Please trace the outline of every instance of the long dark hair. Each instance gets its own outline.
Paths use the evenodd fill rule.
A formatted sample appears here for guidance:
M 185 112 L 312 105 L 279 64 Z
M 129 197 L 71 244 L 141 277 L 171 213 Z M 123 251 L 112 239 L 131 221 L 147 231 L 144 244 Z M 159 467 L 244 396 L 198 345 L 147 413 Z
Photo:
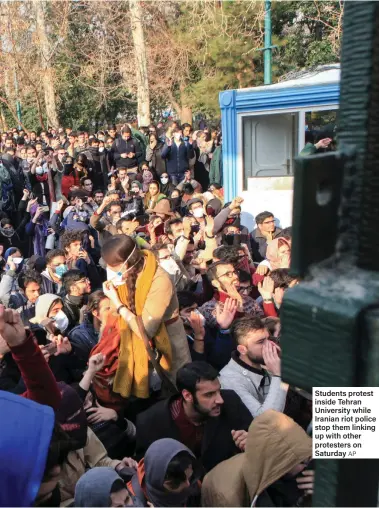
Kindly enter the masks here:
M 135 241 L 129 236 L 123 234 L 121 235 L 114 235 L 105 242 L 102 248 L 101 253 L 103 260 L 112 267 L 127 260 L 127 268 L 132 267 L 128 274 L 126 282 L 129 298 L 129 309 L 136 315 L 135 302 L 135 287 L 137 278 L 143 267 L 143 259 L 144 259 L 136 245 Z
M 86 308 L 86 316 L 87 320 L 91 323 L 93 323 L 94 319 L 92 312 L 96 310 L 98 311 L 101 303 L 105 298 L 108 298 L 104 293 L 102 290 L 97 290 L 90 294 L 88 298 L 88 302 Z

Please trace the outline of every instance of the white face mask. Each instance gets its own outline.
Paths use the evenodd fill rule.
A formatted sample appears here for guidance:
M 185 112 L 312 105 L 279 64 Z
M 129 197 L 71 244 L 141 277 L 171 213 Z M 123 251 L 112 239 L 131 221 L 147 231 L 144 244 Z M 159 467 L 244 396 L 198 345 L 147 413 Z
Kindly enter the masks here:
M 99 151 L 100 153 L 104 152 L 104 147 L 99 147 Z
M 126 280 L 123 280 L 123 276 L 135 266 L 133 265 L 126 270 L 122 271 L 129 258 L 132 256 L 136 249 L 136 247 L 135 246 L 133 250 L 131 253 L 122 265 L 119 271 L 117 272 L 108 267 L 106 269 L 107 276 L 107 280 L 112 282 L 114 286 L 120 286 L 124 284 Z
M 198 208 L 194 210 L 193 209 L 193 213 L 192 211 L 194 217 L 197 218 L 202 218 L 204 216 L 204 212 L 203 208 Z
M 62 333 L 68 328 L 69 322 L 68 318 L 65 313 L 64 313 L 61 309 L 54 318 L 52 318 L 55 323 L 56 326 Z
M 36 167 L 36 172 L 38 175 L 42 175 L 44 174 L 44 170 L 42 166 L 38 166 L 40 167 Z
M 163 184 L 167 184 L 169 180 L 167 179 L 169 178 L 161 178 L 161 183 Z
M 159 264 L 168 274 L 173 275 L 177 274 L 180 270 L 177 264 L 174 259 L 170 258 L 171 259 L 164 259 L 160 260 Z

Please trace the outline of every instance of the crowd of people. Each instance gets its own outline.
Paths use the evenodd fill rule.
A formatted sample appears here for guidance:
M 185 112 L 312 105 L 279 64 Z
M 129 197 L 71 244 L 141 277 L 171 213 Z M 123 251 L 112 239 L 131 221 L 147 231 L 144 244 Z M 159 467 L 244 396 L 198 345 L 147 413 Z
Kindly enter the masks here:
M 225 203 L 222 184 L 222 135 L 214 129 L 193 130 L 192 126 L 170 120 L 140 128 L 135 125 L 112 126 L 93 134 L 60 128 L 35 133 L 15 129 L 1 134 L 0 180 L 0 411 L 1 506 L 306 506 L 313 492 L 313 476 L 310 396 L 281 380 L 281 337 L 280 310 L 284 293 L 299 282 L 289 272 L 291 253 L 291 228 L 281 230 L 272 212 L 263 211 L 255 217 L 256 227 L 241 222 L 242 197 Z

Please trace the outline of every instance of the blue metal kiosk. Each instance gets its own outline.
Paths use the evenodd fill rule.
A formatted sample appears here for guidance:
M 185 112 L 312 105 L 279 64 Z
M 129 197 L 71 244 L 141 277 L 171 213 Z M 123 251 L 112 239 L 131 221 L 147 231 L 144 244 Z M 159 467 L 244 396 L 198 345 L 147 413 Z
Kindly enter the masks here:
M 222 91 L 219 96 L 222 119 L 223 149 L 223 178 L 226 201 L 230 200 L 238 194 L 245 199 L 243 207 L 245 218 L 244 223 L 251 229 L 254 225 L 254 216 L 261 211 L 268 209 L 278 217 L 282 226 L 291 225 L 292 211 L 293 164 L 294 159 L 304 146 L 308 118 L 322 114 L 327 115 L 338 109 L 340 73 L 339 64 L 332 64 L 297 73 L 296 79 L 291 79 L 270 85 L 244 89 Z

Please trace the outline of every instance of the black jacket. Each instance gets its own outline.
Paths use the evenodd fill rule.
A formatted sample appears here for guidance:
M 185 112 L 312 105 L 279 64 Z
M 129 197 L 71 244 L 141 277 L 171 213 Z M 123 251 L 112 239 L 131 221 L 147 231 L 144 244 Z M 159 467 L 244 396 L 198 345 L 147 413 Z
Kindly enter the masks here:
M 138 166 L 138 159 L 141 155 L 142 151 L 139 144 L 137 140 L 133 138 L 129 138 L 126 142 L 123 138 L 117 138 L 114 142 L 111 149 L 115 163 L 117 168 L 133 168 Z M 121 155 L 123 153 L 128 153 L 131 152 L 136 155 L 132 158 L 122 158 Z
M 250 234 L 250 241 L 253 260 L 256 262 L 260 262 L 266 259 L 267 243 L 267 238 L 260 232 L 259 228 L 255 228 Z M 277 226 L 273 235 L 273 239 L 277 238 L 282 230 L 279 228 Z
M 252 416 L 237 394 L 232 390 L 221 390 L 221 394 L 224 400 L 220 416 L 209 419 L 205 425 L 205 430 L 202 445 L 201 460 L 207 472 L 221 462 L 241 452 L 236 446 L 231 434 L 232 430 L 247 430 L 252 421 Z M 142 458 L 150 445 L 158 439 L 167 438 L 172 438 L 180 441 L 179 430 L 172 418 L 169 406 L 176 396 L 159 402 L 144 412 L 138 415 L 136 424 L 137 432 L 136 454 L 138 461 Z
M 93 189 L 94 193 L 97 189 L 105 190 L 108 183 L 108 176 L 109 170 L 107 158 L 107 153 L 100 153 L 97 147 L 90 147 L 82 153 L 87 156 L 88 164 L 88 176 L 93 183 Z

